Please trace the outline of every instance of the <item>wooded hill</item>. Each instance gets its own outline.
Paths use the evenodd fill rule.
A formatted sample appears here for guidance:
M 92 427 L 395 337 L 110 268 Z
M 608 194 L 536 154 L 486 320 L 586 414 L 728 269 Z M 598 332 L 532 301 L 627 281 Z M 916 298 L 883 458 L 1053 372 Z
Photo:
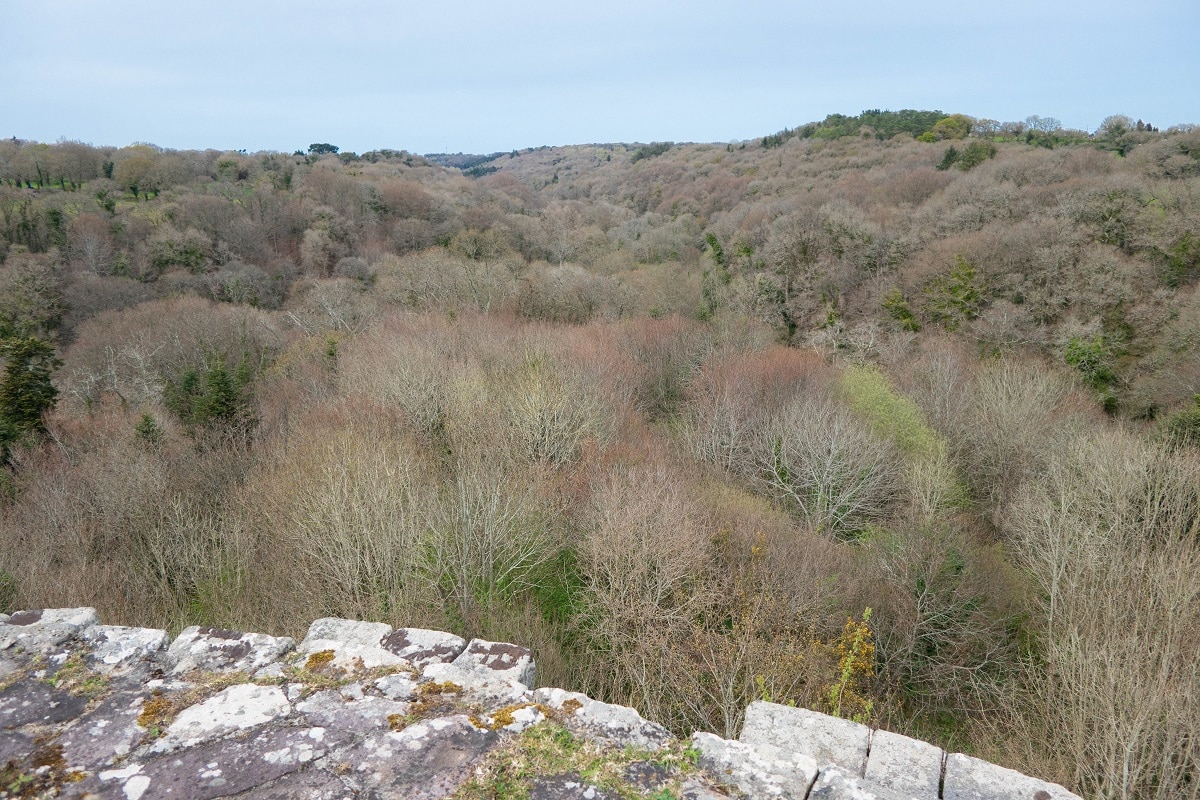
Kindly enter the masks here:
M 918 735 L 1102 797 L 1200 797 L 1200 632 L 1200 130 L 1109 118 L 1095 134 L 1063 131 L 1046 119 L 1004 124 L 935 112 L 864 112 L 733 144 L 617 144 L 533 149 L 463 160 L 458 168 L 393 149 L 353 155 L 326 143 L 292 155 L 0 141 L 0 433 L 5 459 L 0 526 L 0 608 L 94 606 L 110 622 L 178 629 L 194 623 L 296 635 L 316 616 L 360 618 L 532 645 L 544 681 L 633 706 L 678 731 L 736 732 L 749 699 L 790 702 Z

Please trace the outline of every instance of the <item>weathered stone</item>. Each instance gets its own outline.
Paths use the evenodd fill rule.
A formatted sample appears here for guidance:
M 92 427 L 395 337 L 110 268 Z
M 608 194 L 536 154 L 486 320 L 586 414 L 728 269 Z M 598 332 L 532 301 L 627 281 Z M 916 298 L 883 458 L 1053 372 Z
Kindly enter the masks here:
M 645 720 L 635 709 L 596 701 L 582 694 L 555 688 L 542 688 L 532 693 L 536 701 L 563 712 L 569 729 L 584 736 L 599 738 L 620 746 L 630 746 L 654 750 L 664 748 L 673 738 L 667 730 L 658 724 Z
M 305 638 L 297 648 L 299 655 L 306 656 L 330 650 L 334 655 L 332 664 L 342 669 L 369 668 L 384 666 L 398 666 L 407 663 L 404 659 L 384 647 L 382 643 L 394 630 L 384 623 L 363 622 L 336 618 L 321 618 L 312 623 Z
M 529 800 L 615 800 L 615 796 L 606 792 L 595 786 L 586 782 L 582 777 L 576 774 L 565 774 L 536 779 L 533 783 L 529 796 Z
M 124 672 L 135 669 L 153 667 L 152 661 L 160 656 L 168 644 L 168 636 L 165 630 L 117 626 L 93 625 L 83 630 L 82 637 L 89 647 L 88 663 L 95 669 L 103 673 Z
M 338 756 L 339 761 L 352 767 L 345 778 L 357 788 L 373 797 L 412 800 L 431 800 L 448 796 L 469 777 L 485 756 L 500 740 L 496 733 L 476 728 L 465 715 L 437 718 L 412 725 L 401 731 L 369 735 L 356 745 Z
M 10 615 L 4 623 L 13 626 L 20 626 L 53 625 L 58 624 L 71 626 L 80 629 L 100 623 L 95 609 L 90 607 L 73 608 L 44 609 L 17 611 Z
M 533 688 L 536 675 L 532 652 L 527 648 L 512 644 L 473 639 L 466 648 L 453 662 L 457 667 L 478 671 L 482 674 L 519 683 L 529 688 Z
M 88 704 L 85 697 L 75 697 L 64 691 L 59 691 L 36 679 L 26 679 L 18 681 L 0 692 L 0 729 L 11 729 L 34 723 L 46 725 L 60 723 L 75 719 L 82 714 Z
M 408 704 L 373 696 L 349 701 L 337 691 L 328 690 L 319 692 L 296 704 L 295 709 L 311 725 L 340 730 L 366 732 L 389 728 L 389 717 L 407 713 Z
M 268 785 L 285 775 L 298 771 L 327 754 L 332 747 L 344 745 L 344 740 L 331 741 L 322 728 L 282 728 L 266 731 L 253 739 L 234 739 L 212 743 L 123 768 L 105 771 L 78 787 L 84 791 L 94 791 L 104 797 L 124 797 L 130 800 L 156 800 L 163 797 L 172 800 L 203 800 L 234 795 L 256 787 Z
M 883 730 L 875 730 L 872 735 L 864 777 L 874 785 L 896 790 L 917 797 L 938 797 L 944 754 L 941 749 L 928 743 Z
M 447 663 L 452 661 L 462 653 L 467 646 L 466 640 L 461 637 L 441 631 L 411 628 L 398 628 L 382 638 L 380 643 L 383 648 L 421 668 L 433 663 Z
M 547 716 L 534 704 L 501 709 L 488 717 L 489 724 L 501 730 L 513 733 L 519 733 L 545 720 Z
M 27 755 L 34 749 L 34 737 L 12 730 L 7 730 L 0 737 L 0 767 L 10 760 L 17 760 Z
M 722 782 L 735 786 L 755 800 L 762 798 L 779 798 L 783 800 L 804 800 L 818 773 L 817 765 L 811 758 L 801 753 L 785 751 L 770 745 L 759 748 L 743 742 L 726 740 L 709 733 L 697 732 L 692 737 L 693 744 L 700 753 L 700 764 L 711 772 Z
M 1035 779 L 1012 770 L 959 753 L 947 755 L 943 792 L 943 800 L 1081 800 L 1078 796 L 1059 785 Z
M 636 761 L 627 765 L 625 769 L 625 778 L 628 783 L 647 794 L 659 790 L 672 775 L 672 771 L 662 764 L 646 761 Z
M 744 726 L 739 740 L 757 747 L 768 745 L 784 750 L 794 750 L 810 757 L 819 765 L 837 766 L 854 775 L 862 775 L 865 767 L 871 731 L 864 725 L 804 709 L 759 701 L 755 701 L 747 707 Z
M 193 626 L 185 629 L 171 644 L 166 657 L 173 674 L 183 674 L 196 670 L 223 672 L 254 672 L 276 661 L 295 647 L 295 641 L 288 637 L 275 637 L 257 633 L 250 633 L 209 627 Z
M 280 687 L 240 684 L 227 688 L 201 703 L 183 709 L 169 726 L 164 736 L 153 744 L 152 752 L 162 752 L 191 747 L 236 732 L 259 726 L 291 713 L 291 706 Z
M 349 800 L 355 796 L 353 790 L 349 789 L 341 778 L 329 772 L 318 769 L 310 769 L 302 771 L 290 773 L 267 785 L 256 787 L 238 796 L 238 800 L 344 800 Z
M 417 682 L 408 676 L 396 674 L 382 677 L 374 681 L 372 685 L 383 696 L 393 700 L 411 700 L 416 696 Z
M 689 779 L 682 784 L 681 789 L 681 795 L 682 800 L 729 800 L 730 794 L 705 785 L 694 779 Z
M 532 694 L 528 687 L 510 679 L 500 673 L 495 673 L 468 662 L 465 666 L 454 663 L 433 663 L 425 668 L 422 677 L 424 681 L 449 682 L 462 687 L 464 691 L 464 696 L 489 708 L 493 708 L 525 702 L 531 700 Z
M 289 639 L 208 628 L 190 628 L 163 654 L 164 632 L 97 624 L 91 609 L 53 609 L 0 616 L 0 672 L 12 682 L 0 694 L 0 765 L 12 761 L 38 793 L 59 793 L 58 797 L 195 800 L 235 796 L 254 800 L 442 797 L 455 792 L 499 742 L 552 715 L 578 736 L 607 745 L 657 749 L 675 741 L 665 729 L 642 718 L 634 709 L 597 702 L 581 694 L 555 689 L 529 690 L 534 666 L 526 648 L 481 640 L 466 645 L 449 634 L 333 619 L 316 621 L 295 664 L 323 673 L 327 664 L 351 668 L 396 664 L 402 673 L 347 683 L 305 698 L 314 681 L 300 681 L 279 658 L 295 644 Z M 707 771 L 690 776 L 681 789 L 686 800 L 719 800 L 733 796 L 827 800 L 935 800 L 941 775 L 941 752 L 932 745 L 801 709 L 756 702 L 749 708 L 741 741 L 731 742 L 703 733 L 692 738 Z M 1079 800 L 1065 789 L 958 754 L 947 759 L 944 800 Z M 200 692 L 204 676 L 162 679 L 152 672 L 161 661 L 177 676 L 194 670 L 235 671 L 276 678 L 281 685 L 238 684 L 178 712 L 160 740 L 146 743 L 147 729 L 138 724 L 152 697 L 169 701 L 154 710 L 155 726 L 165 725 L 185 692 Z M 577 774 L 537 776 L 533 797 L 602 799 L 608 795 Z M 623 777 L 643 795 L 660 791 L 673 777 L 665 767 L 648 760 L 628 765 Z M 92 672 L 104 672 L 102 699 L 92 705 L 69 692 L 95 688 L 95 676 L 77 672 L 81 654 Z M 422 721 L 393 732 L 415 710 Z M 716 779 L 737 787 L 722 791 Z M 328 649 L 333 657 L 310 658 Z M 428 685 L 449 681 L 458 687 Z
M 19 671 L 29 664 L 30 658 L 27 654 L 17 652 L 16 648 L 9 650 L 0 650 L 0 679 L 6 678 L 11 675 Z
M 35 654 L 46 654 L 58 648 L 86 628 L 99 622 L 93 608 L 69 608 L 19 611 L 11 614 L 5 623 L 0 623 L 0 651 L 14 649 Z
M 821 771 L 809 795 L 809 800 L 937 800 L 938 796 L 936 784 L 932 794 L 908 792 L 883 786 L 861 777 L 851 775 L 845 771 L 836 767 L 827 767 Z
M 146 695 L 140 691 L 118 691 L 108 696 L 62 735 L 63 756 L 67 763 L 73 767 L 94 771 L 110 765 L 115 758 L 126 756 L 136 748 L 146 732 L 137 722 L 144 706 Z

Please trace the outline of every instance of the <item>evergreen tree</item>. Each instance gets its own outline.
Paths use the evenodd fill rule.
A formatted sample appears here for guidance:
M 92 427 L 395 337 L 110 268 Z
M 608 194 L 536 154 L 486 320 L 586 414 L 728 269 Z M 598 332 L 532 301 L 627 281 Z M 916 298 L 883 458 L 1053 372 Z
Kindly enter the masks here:
M 27 433 L 44 432 L 43 414 L 54 406 L 58 393 L 51 380 L 52 372 L 63 363 L 55 356 L 54 346 L 36 337 L 6 339 L 0 342 L 0 358 L 4 359 L 4 372 L 0 380 L 0 450 L 6 457 L 8 445 Z

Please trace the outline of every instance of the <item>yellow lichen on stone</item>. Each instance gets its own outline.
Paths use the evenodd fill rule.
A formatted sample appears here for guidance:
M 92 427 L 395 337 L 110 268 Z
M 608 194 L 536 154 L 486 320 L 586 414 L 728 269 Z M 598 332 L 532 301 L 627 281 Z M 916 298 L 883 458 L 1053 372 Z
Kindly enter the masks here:
M 137 724 L 143 728 L 150 729 L 165 724 L 174 715 L 175 709 L 173 702 L 165 696 L 159 694 L 151 697 L 144 702 L 142 710 L 137 720 Z
M 333 650 L 328 649 L 312 653 L 309 657 L 304 665 L 303 669 L 307 671 L 318 671 L 328 666 L 335 659 L 335 654 Z

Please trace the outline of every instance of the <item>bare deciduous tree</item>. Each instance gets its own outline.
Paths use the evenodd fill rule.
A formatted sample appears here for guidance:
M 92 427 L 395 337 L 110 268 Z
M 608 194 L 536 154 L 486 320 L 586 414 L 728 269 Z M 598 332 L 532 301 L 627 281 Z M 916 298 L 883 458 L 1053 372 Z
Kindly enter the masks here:
M 899 492 L 902 474 L 900 457 L 893 444 L 873 436 L 865 424 L 824 398 L 800 397 L 786 406 L 781 413 L 760 429 L 753 448 L 756 477 L 765 490 L 788 505 L 808 524 L 832 536 L 851 536 L 864 525 L 882 516 Z

